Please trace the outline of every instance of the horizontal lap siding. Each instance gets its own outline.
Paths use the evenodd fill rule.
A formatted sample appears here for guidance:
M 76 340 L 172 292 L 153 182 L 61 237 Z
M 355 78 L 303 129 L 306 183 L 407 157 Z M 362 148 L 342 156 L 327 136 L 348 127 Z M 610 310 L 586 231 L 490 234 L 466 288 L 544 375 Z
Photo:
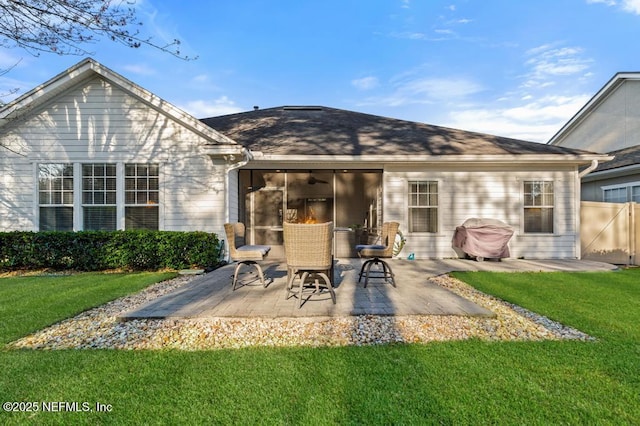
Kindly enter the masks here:
M 574 170 L 556 171 L 522 171 L 512 170 L 504 171 L 474 170 L 472 165 L 464 172 L 448 170 L 413 171 L 399 168 L 385 170 L 384 185 L 385 196 L 384 203 L 384 221 L 398 220 L 407 240 L 402 256 L 413 253 L 420 258 L 435 258 L 458 257 L 452 246 L 452 239 L 456 228 L 469 218 L 475 217 L 499 219 L 514 227 L 515 233 L 510 242 L 511 257 L 544 258 L 573 258 L 577 256 L 576 245 L 575 174 Z M 522 189 L 524 180 L 554 180 L 554 185 L 556 202 L 554 212 L 556 233 L 552 235 L 524 234 L 522 229 L 523 203 Z M 434 180 L 439 182 L 439 232 L 435 234 L 408 234 L 407 184 L 408 180 Z
M 0 232 L 17 231 L 30 231 L 34 229 L 33 218 L 33 205 L 34 191 L 29 188 L 34 188 L 33 168 L 29 162 L 22 156 L 9 152 L 1 147 L 2 155 L 0 158 Z
M 163 113 L 154 109 L 100 78 L 95 78 L 85 82 L 36 111 L 29 111 L 30 117 L 26 122 L 16 122 L 12 130 L 3 139 L 15 140 L 23 146 L 22 150 L 27 156 L 20 167 L 20 180 L 27 183 L 12 197 L 29 205 L 29 219 L 24 223 L 33 223 L 34 162 L 126 162 L 159 163 L 161 167 L 161 197 L 162 209 L 161 226 L 166 230 L 194 230 L 217 231 L 222 228 L 224 213 L 224 166 L 214 166 L 210 159 L 198 148 L 206 141 Z M 12 209 L 14 215 L 24 215 L 24 209 Z M 6 170 L 6 164 L 2 164 L 2 170 Z
M 596 108 L 588 114 L 584 114 L 578 125 L 568 132 L 565 137 L 556 143 L 562 147 L 583 149 L 589 151 L 605 153 L 637 145 L 640 137 L 640 81 L 632 80 L 626 80 L 600 101 Z

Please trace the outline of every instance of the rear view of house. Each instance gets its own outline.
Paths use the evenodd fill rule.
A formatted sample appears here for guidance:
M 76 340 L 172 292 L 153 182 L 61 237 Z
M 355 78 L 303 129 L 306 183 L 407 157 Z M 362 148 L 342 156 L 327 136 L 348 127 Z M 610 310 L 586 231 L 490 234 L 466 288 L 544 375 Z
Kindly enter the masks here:
M 611 157 L 577 149 L 553 146 L 319 106 L 286 106 L 198 120 L 89 58 L 0 109 L 0 230 L 49 230 L 126 229 L 201 230 L 224 235 L 223 223 L 240 220 L 246 224 L 250 244 L 271 244 L 275 255 L 282 247 L 283 222 L 335 222 L 336 255 L 349 256 L 361 230 L 375 235 L 383 221 L 397 221 L 407 241 L 402 255 L 414 254 L 416 258 L 458 257 L 451 244 L 455 227 L 472 217 L 496 218 L 511 225 L 516 232 L 510 243 L 511 256 L 533 258 L 580 258 L 580 168 Z

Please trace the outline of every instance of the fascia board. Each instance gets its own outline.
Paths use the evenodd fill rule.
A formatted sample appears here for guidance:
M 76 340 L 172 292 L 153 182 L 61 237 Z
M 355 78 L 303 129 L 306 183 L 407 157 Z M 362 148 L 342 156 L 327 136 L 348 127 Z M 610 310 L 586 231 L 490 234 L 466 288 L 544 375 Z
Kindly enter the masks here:
M 611 178 L 623 176 L 640 172 L 640 164 L 635 164 L 627 166 L 595 172 L 592 172 L 586 176 L 582 179 L 584 182 L 588 182 L 607 178 Z
M 568 163 L 580 165 L 589 164 L 594 160 L 605 162 L 611 160 L 612 156 L 598 154 L 590 155 L 533 155 L 529 154 L 517 155 L 444 155 L 440 156 L 422 155 L 387 155 L 383 156 L 369 155 L 356 156 L 346 155 L 274 155 L 264 154 L 260 152 L 252 151 L 252 160 L 257 161 L 264 161 L 288 163 L 321 162 L 364 162 L 387 163 L 467 163 L 516 164 L 547 164 Z

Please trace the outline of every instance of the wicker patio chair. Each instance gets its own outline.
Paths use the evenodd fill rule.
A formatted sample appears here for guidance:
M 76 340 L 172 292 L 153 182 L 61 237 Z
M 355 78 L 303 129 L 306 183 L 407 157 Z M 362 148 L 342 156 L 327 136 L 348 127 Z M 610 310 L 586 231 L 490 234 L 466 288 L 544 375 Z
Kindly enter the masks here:
M 385 282 L 388 281 L 396 288 L 395 277 L 388 263 L 382 259 L 387 258 L 391 258 L 393 254 L 393 248 L 395 240 L 399 227 L 399 222 L 383 222 L 380 244 L 366 245 L 357 245 L 356 250 L 361 258 L 369 258 L 362 265 L 359 275 L 359 283 L 364 274 L 365 278 L 364 286 L 366 289 L 369 278 L 383 278 Z M 373 265 L 378 266 L 378 271 L 370 271 Z
M 326 288 L 330 295 L 334 304 L 336 303 L 336 297 L 331 280 L 333 264 L 332 256 L 333 222 L 318 224 L 296 224 L 284 222 L 284 244 L 288 277 L 286 291 L 286 300 L 293 295 L 298 295 L 298 308 L 302 307 L 304 292 L 309 293 L 308 300 L 315 294 L 325 293 L 321 287 Z M 309 278 L 313 282 L 307 282 Z
M 227 239 L 229 254 L 231 260 L 237 262 L 232 279 L 233 281 L 233 290 L 235 291 L 238 281 L 238 276 L 243 265 L 252 266 L 256 267 L 261 284 L 265 287 L 268 285 L 261 267 L 258 262 L 264 259 L 268 254 L 271 248 L 269 245 L 245 245 L 245 227 L 243 223 L 236 223 L 225 223 L 224 226 Z

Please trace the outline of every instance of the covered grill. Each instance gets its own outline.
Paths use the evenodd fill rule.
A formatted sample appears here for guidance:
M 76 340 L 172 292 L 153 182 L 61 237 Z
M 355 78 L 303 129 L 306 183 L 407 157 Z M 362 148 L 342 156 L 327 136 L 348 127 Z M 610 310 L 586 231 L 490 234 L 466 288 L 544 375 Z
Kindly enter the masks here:
M 453 240 L 453 247 L 461 250 L 467 255 L 481 261 L 487 258 L 506 258 L 510 256 L 508 247 L 508 243 L 514 232 L 512 227 L 505 223 L 496 219 L 480 218 L 469 218 L 460 226 L 456 227 Z

